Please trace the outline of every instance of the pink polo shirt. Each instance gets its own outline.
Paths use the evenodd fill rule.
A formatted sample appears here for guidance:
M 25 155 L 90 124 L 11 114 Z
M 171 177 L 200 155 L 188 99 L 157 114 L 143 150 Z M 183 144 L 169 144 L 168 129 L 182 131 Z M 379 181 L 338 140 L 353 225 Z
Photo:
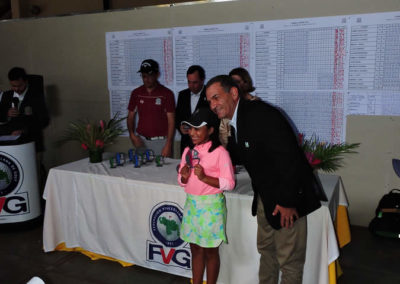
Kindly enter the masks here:
M 209 176 L 218 178 L 220 187 L 219 189 L 211 186 L 199 180 L 197 176 L 194 173 L 194 169 L 191 169 L 191 174 L 186 185 L 181 182 L 181 176 L 178 172 L 178 183 L 184 187 L 186 193 L 194 195 L 208 195 L 220 193 L 224 190 L 232 190 L 235 186 L 235 176 L 231 160 L 229 154 L 226 149 L 220 146 L 210 153 L 208 151 L 211 145 L 211 141 L 204 144 L 196 145 L 194 148 L 198 153 L 200 160 L 199 164 L 203 167 L 206 175 Z M 179 169 L 182 168 L 186 163 L 186 154 L 189 150 L 189 146 L 183 152 Z

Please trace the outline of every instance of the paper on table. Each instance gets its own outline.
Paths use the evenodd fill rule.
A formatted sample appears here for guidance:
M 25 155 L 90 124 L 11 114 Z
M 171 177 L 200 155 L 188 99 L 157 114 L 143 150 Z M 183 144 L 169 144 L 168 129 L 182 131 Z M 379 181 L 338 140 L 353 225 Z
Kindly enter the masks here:
M 17 140 L 20 136 L 21 135 L 1 135 L 0 137 L 0 141 L 13 141 Z

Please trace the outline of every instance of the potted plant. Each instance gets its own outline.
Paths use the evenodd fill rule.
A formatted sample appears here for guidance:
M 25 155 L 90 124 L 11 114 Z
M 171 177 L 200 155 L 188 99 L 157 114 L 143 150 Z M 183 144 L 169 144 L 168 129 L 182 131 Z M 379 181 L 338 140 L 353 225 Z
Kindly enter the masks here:
M 351 143 L 351 144 L 343 142 L 338 144 L 322 142 L 319 139 L 314 133 L 310 139 L 305 139 L 304 134 L 300 133 L 299 136 L 299 143 L 305 154 L 307 159 L 312 167 L 316 170 L 320 169 L 327 172 L 333 172 L 340 168 L 343 164 L 343 158 L 345 154 L 354 153 L 358 153 L 354 150 L 359 147 L 360 143 Z
M 91 122 L 88 120 L 79 120 L 75 122 L 70 122 L 63 136 L 58 143 L 64 143 L 68 141 L 78 141 L 83 149 L 89 151 L 89 161 L 92 163 L 102 162 L 102 154 L 106 146 L 112 144 L 115 139 L 127 130 L 121 126 L 121 122 L 126 118 L 118 118 L 119 113 L 116 113 L 113 118 L 108 121 L 101 120 L 97 123 Z

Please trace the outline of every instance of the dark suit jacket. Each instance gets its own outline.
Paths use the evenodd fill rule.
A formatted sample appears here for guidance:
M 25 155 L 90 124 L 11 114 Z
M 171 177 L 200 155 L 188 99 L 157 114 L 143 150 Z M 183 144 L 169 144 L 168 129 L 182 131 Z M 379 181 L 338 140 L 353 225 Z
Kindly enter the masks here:
M 272 216 L 272 212 L 277 204 L 286 207 L 292 207 L 296 208 L 300 216 L 304 216 L 320 207 L 320 202 L 325 195 L 312 170 L 302 150 L 298 144 L 297 139 L 289 123 L 278 109 L 261 101 L 248 101 L 241 99 L 239 103 L 237 114 L 237 144 L 229 141 L 230 147 L 228 147 L 246 168 L 251 178 L 254 195 L 252 210 L 252 214 L 256 216 L 257 196 L 261 197 L 265 209 L 266 217 L 271 226 L 276 229 L 280 229 L 280 215 Z
M 181 133 L 180 128 L 181 122 L 189 119 L 194 111 L 201 107 L 210 107 L 206 99 L 205 88 L 204 88 L 200 95 L 200 97 L 195 110 L 191 111 L 191 93 L 189 89 L 186 89 L 179 92 L 175 115 L 175 125 L 177 129 L 181 135 L 181 155 L 184 149 L 190 144 L 190 139 L 189 135 L 185 135 Z
M 0 134 L 5 135 L 9 134 L 15 130 L 23 130 L 22 138 L 28 141 L 35 141 L 36 145 L 36 151 L 40 152 L 44 150 L 43 137 L 42 131 L 49 123 L 49 116 L 45 102 L 43 93 L 37 89 L 29 85 L 23 101 L 19 103 L 20 116 L 9 121 L 7 115 L 8 111 L 11 106 L 14 92 L 11 90 L 3 93 L 0 103 L 0 122 L 6 123 L 0 127 Z M 31 114 L 24 114 L 27 109 L 30 109 Z

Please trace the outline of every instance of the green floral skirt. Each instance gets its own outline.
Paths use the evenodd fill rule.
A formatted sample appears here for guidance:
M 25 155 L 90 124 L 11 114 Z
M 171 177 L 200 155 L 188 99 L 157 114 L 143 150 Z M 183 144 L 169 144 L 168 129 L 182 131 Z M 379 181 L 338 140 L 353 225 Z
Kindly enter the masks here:
M 223 242 L 221 241 L 227 242 L 225 230 L 226 224 L 226 211 L 225 196 L 220 192 L 219 194 L 205 195 L 200 195 L 202 196 L 188 194 L 185 203 L 180 233 L 180 238 L 189 243 L 193 243 L 206 248 L 218 247 Z

